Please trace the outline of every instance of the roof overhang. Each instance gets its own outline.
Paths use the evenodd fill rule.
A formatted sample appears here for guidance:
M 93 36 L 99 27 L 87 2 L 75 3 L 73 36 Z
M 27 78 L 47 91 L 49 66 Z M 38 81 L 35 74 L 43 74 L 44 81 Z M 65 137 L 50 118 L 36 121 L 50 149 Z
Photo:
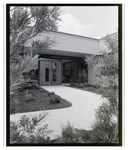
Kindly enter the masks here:
M 63 56 L 77 57 L 83 57 L 84 59 L 87 54 L 83 53 L 78 52 L 80 53 L 76 52 L 62 51 L 63 50 L 58 51 L 60 50 L 49 49 L 47 50 L 37 50 L 37 53 L 40 54 L 54 55 Z

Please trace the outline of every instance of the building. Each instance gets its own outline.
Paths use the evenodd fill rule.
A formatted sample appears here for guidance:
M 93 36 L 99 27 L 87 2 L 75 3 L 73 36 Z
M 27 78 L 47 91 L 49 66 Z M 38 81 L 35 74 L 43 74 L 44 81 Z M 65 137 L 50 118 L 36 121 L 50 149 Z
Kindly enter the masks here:
M 87 55 L 100 55 L 100 53 L 102 49 L 103 41 L 102 43 L 100 39 L 97 39 L 86 37 L 70 34 L 59 32 L 51 32 L 47 33 L 41 33 L 39 34 L 35 37 L 31 39 L 26 42 L 26 46 L 30 48 L 33 41 L 38 40 L 42 41 L 48 37 L 51 40 L 56 42 L 48 49 L 42 49 L 38 47 L 36 51 L 39 55 L 38 60 L 38 69 L 37 67 L 38 73 L 38 81 L 39 85 L 59 85 L 63 83 L 76 83 L 80 82 L 80 78 L 85 82 L 92 85 L 94 84 L 94 70 L 93 66 L 89 68 L 88 69 L 88 64 L 84 61 L 84 57 L 85 59 Z

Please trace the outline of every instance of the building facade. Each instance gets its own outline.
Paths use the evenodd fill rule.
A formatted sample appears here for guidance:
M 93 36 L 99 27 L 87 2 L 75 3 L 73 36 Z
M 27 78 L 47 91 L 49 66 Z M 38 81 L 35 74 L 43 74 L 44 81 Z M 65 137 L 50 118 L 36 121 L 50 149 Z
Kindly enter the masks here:
M 38 60 L 38 68 L 35 70 L 38 71 L 38 81 L 39 85 L 59 85 L 63 83 L 76 83 L 85 82 L 92 85 L 95 84 L 94 81 L 94 70 L 93 66 L 88 68 L 88 64 L 84 61 L 87 55 L 98 55 L 102 54 L 100 53 L 102 49 L 102 44 L 103 44 L 100 39 L 97 39 L 91 38 L 75 35 L 59 32 L 49 32 L 47 33 L 41 33 L 39 34 L 35 37 L 26 42 L 26 46 L 30 48 L 33 41 L 38 40 L 42 41 L 49 37 L 49 40 L 54 41 L 53 45 L 48 49 L 43 49 L 39 48 L 36 50 L 39 55 Z

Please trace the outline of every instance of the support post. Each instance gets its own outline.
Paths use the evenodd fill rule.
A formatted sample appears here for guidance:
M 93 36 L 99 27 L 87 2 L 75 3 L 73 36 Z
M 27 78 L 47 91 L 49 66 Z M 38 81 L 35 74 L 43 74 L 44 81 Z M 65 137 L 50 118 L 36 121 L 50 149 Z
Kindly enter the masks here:
M 76 59 L 74 59 L 74 83 L 76 83 Z
M 61 67 L 61 72 L 60 70 L 61 74 L 61 85 L 62 83 L 62 78 L 63 74 L 62 70 L 63 72 L 62 67 L 62 57 L 60 57 Z
M 38 84 L 40 87 L 40 60 L 38 60 Z

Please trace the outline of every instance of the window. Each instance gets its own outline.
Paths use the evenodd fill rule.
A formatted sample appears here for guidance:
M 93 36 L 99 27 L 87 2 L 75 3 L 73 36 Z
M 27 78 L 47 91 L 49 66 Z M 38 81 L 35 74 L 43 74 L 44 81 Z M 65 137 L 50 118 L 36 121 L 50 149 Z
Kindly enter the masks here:
M 53 81 L 56 81 L 56 63 L 54 63 L 52 64 L 53 70 Z
M 46 63 L 45 66 L 46 66 L 45 69 L 45 82 L 49 82 L 49 63 Z

